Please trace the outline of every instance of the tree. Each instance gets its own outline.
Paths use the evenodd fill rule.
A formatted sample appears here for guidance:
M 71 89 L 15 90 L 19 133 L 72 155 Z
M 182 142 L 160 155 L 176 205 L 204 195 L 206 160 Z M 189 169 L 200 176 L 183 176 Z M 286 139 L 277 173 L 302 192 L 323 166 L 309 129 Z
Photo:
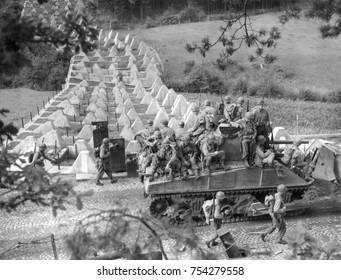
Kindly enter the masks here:
M 223 19 L 224 25 L 219 27 L 221 32 L 218 38 L 213 42 L 211 42 L 209 37 L 202 38 L 201 43 L 186 44 L 185 49 L 190 53 L 197 51 L 204 57 L 209 50 L 217 44 L 221 44 L 224 48 L 218 60 L 218 64 L 232 56 L 236 52 L 244 45 L 255 48 L 255 54 L 249 56 L 249 60 L 253 61 L 258 58 L 262 58 L 267 63 L 271 63 L 276 60 L 276 56 L 264 53 L 266 48 L 272 48 L 276 47 L 276 42 L 281 38 L 279 29 L 277 27 L 273 27 L 269 30 L 262 29 L 258 30 L 253 28 L 252 21 L 249 14 L 249 10 L 250 0 L 245 0 L 241 2 L 236 0 L 232 0 L 227 3 L 228 7 L 228 11 L 226 15 Z M 231 34 L 227 32 L 231 30 Z

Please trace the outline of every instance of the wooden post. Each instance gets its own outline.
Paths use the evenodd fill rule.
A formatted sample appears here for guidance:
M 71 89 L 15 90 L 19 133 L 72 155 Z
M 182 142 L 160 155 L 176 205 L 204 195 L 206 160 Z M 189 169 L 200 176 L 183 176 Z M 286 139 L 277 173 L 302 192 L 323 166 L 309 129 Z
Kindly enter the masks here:
M 48 95 L 47 99 L 49 103 L 50 101 L 50 99 Z
M 32 113 L 30 111 L 30 118 L 32 122 Z
M 76 158 L 78 155 L 78 151 L 77 146 L 78 145 L 74 144 L 75 148 Z
M 23 129 L 24 127 L 24 121 L 22 117 L 21 120 Z
M 37 113 L 39 116 L 39 107 L 37 105 Z
M 57 151 L 57 140 L 55 140 L 55 154 Z
M 117 131 L 119 131 L 119 123 L 117 121 Z
M 74 122 L 76 122 L 76 117 L 74 113 Z
M 45 108 L 45 103 L 43 99 L 43 108 Z
M 88 106 L 90 103 L 89 98 L 88 100 Z
M 52 90 L 52 94 L 54 100 L 54 92 Z
M 58 170 L 60 170 L 60 163 L 59 152 L 57 155 L 57 158 Z
M 73 141 L 73 145 L 75 142 L 74 135 L 73 137 L 72 135 Z
M 67 126 L 66 128 L 66 134 L 68 138 L 69 134 L 69 131 L 67 130 L 69 130 Z
M 56 247 L 55 241 L 54 234 L 51 234 L 51 241 L 53 253 L 54 255 L 54 259 L 57 260 L 58 260 L 58 257 Z

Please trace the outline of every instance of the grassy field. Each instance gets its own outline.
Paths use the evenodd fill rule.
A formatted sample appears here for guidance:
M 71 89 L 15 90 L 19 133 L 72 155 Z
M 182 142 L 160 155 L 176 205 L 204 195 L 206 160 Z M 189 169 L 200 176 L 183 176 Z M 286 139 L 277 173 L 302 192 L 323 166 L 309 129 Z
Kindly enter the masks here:
M 21 118 L 24 118 L 24 122 L 27 123 L 30 118 L 30 111 L 34 117 L 37 113 L 37 105 L 41 109 L 43 106 L 43 101 L 47 104 L 47 98 L 52 96 L 52 92 L 46 91 L 48 92 L 35 91 L 30 89 L 20 88 L 17 89 L 0 89 L 0 108 L 5 108 L 10 110 L 10 113 L 5 116 L 7 117 L 0 116 L 6 123 L 13 122 L 16 126 L 21 127 Z
M 277 48 L 270 52 L 278 56 L 278 60 L 274 64 L 270 66 L 270 71 L 274 69 L 285 73 L 286 78 L 283 82 L 294 88 L 307 88 L 323 92 L 332 90 L 341 89 L 341 48 L 340 50 L 341 37 L 337 39 L 322 39 L 318 30 L 319 22 L 305 19 L 297 20 L 291 20 L 288 24 L 281 26 L 278 22 L 278 14 L 263 14 L 258 16 L 253 17 L 254 28 L 258 29 L 262 27 L 267 28 L 274 26 L 278 26 L 281 31 L 282 37 L 279 42 Z M 183 72 L 185 61 L 194 60 L 201 65 L 203 59 L 197 54 L 190 54 L 185 51 L 184 47 L 186 43 L 199 42 L 202 37 L 208 36 L 214 40 L 219 33 L 218 29 L 222 22 L 216 21 L 214 22 L 203 22 L 159 27 L 149 29 L 133 30 L 129 32 L 139 37 L 147 42 L 157 50 L 164 63 L 166 75 L 172 79 L 183 79 Z M 232 58 L 246 68 L 242 75 L 252 76 L 257 80 L 264 70 L 253 68 L 247 58 L 253 51 L 245 47 L 236 53 Z M 204 60 L 204 64 L 208 64 L 217 58 L 220 48 L 215 46 Z
M 266 108 L 269 112 L 271 121 L 274 127 L 278 126 L 286 128 L 291 135 L 333 133 L 341 133 L 341 108 L 340 104 L 334 104 L 318 102 L 302 101 L 294 101 L 282 99 L 269 99 L 265 98 Z M 219 104 L 221 98 L 211 95 L 201 94 L 201 105 L 206 98 Z M 184 93 L 185 97 L 192 102 L 198 103 L 200 99 L 198 94 L 188 94 Z M 250 108 L 253 108 L 257 102 L 256 98 L 250 97 Z M 234 101 L 236 101 L 238 97 L 234 97 Z

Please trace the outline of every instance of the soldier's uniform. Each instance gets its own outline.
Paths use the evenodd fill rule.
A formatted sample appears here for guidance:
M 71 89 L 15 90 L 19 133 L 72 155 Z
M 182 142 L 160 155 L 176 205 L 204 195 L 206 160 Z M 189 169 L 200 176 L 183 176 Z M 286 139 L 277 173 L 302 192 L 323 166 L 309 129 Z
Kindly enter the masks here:
M 210 134 L 207 137 L 207 141 L 204 142 L 201 147 L 201 151 L 204 157 L 204 165 L 205 169 L 204 172 L 206 173 L 210 173 L 211 168 L 210 168 L 212 160 L 212 159 L 216 158 L 218 159 L 221 166 L 225 169 L 224 161 L 225 159 L 225 151 L 221 150 L 218 150 L 218 145 L 216 142 L 214 135 Z
M 138 131 L 135 135 L 134 139 L 138 141 L 143 149 L 144 149 L 146 145 L 146 141 L 149 137 L 153 136 L 153 135 L 156 130 L 157 129 L 153 126 L 153 122 L 152 120 L 148 120 L 147 122 L 147 126 L 145 129 Z
M 249 162 L 249 160 L 252 160 L 254 149 L 255 140 L 257 133 L 256 129 L 255 124 L 252 119 L 253 118 L 253 114 L 249 112 L 245 113 L 245 118 L 241 119 L 236 122 L 240 127 L 241 129 L 239 133 L 240 140 L 242 145 L 242 158 L 246 167 L 250 167 Z
M 184 127 L 184 122 L 182 121 L 180 121 L 178 127 L 175 131 L 175 136 L 177 140 L 181 139 L 181 137 L 185 134 L 186 130 Z
M 292 154 L 290 162 L 290 166 L 292 169 L 297 168 L 302 171 L 303 175 L 302 177 L 305 177 L 305 175 L 309 168 L 309 164 L 308 163 L 303 160 L 305 160 L 305 156 L 303 152 L 299 149 L 300 144 L 301 146 L 302 140 L 301 139 L 294 141 L 294 142 L 292 146 Z
M 105 172 L 107 174 L 111 181 L 111 183 L 114 183 L 118 180 L 114 180 L 112 174 L 110 163 L 110 151 L 109 140 L 108 138 L 104 138 L 100 147 L 100 160 L 98 166 L 98 173 L 96 179 L 96 185 L 102 185 L 102 184 L 100 181 Z
M 199 175 L 198 170 L 199 168 L 197 164 L 197 160 L 198 154 L 199 152 L 197 147 L 194 143 L 190 142 L 190 140 L 189 136 L 184 136 L 181 142 L 178 142 L 179 153 L 179 157 L 181 162 L 181 168 L 184 174 L 185 179 L 186 178 L 188 174 L 188 169 L 189 169 L 193 170 L 196 177 L 200 176 Z
M 162 139 L 166 139 L 166 138 L 170 140 L 171 142 L 175 142 L 176 137 L 175 134 L 174 130 L 172 128 L 168 127 L 168 121 L 166 120 L 162 120 L 161 122 L 162 126 L 160 130 L 162 137 Z
M 262 135 L 267 139 L 266 146 L 267 147 L 268 147 L 268 143 L 269 141 L 268 136 L 272 129 L 270 125 L 270 121 L 268 111 L 262 107 L 265 105 L 263 99 L 260 99 L 256 107 L 254 107 L 252 111 L 254 115 L 255 119 L 255 123 L 257 131 L 257 135 Z
M 244 102 L 245 102 L 243 97 L 239 97 L 241 98 L 238 98 L 237 103 L 234 107 L 232 113 L 230 115 L 231 121 L 234 122 L 239 120 L 242 119 L 243 113 L 243 106 Z

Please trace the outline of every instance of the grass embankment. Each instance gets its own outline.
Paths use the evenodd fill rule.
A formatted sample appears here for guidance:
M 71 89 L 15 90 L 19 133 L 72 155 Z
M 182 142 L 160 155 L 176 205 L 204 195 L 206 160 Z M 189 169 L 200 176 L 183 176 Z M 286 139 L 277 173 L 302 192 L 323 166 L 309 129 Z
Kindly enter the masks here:
M 41 111 L 41 109 L 43 106 L 43 100 L 46 105 L 48 97 L 52 98 L 52 91 L 35 91 L 30 89 L 20 88 L 16 89 L 0 89 L 0 109 L 2 108 L 10 110 L 10 113 L 5 116 L 7 117 L 0 116 L 6 123 L 13 122 L 17 127 L 21 127 L 21 118 L 23 118 L 26 124 L 30 119 L 30 112 L 32 112 L 33 118 L 37 113 L 37 105 Z
M 252 83 L 258 83 L 262 80 L 267 81 L 274 73 L 278 73 L 275 82 L 279 82 L 289 88 L 298 90 L 303 88 L 312 90 L 322 94 L 331 91 L 341 89 L 341 69 L 340 48 L 341 38 L 331 40 L 327 39 L 322 39 L 318 30 L 320 22 L 305 19 L 297 20 L 292 20 L 282 27 L 278 22 L 278 14 L 271 13 L 253 17 L 254 28 L 258 30 L 262 27 L 269 29 L 273 26 L 278 26 L 281 31 L 281 38 L 276 48 L 270 52 L 278 56 L 278 60 L 273 64 L 262 69 L 252 66 L 248 59 L 248 55 L 253 53 L 254 49 L 245 47 L 241 48 L 236 54 L 230 57 L 240 65 L 242 69 L 232 69 L 231 73 L 225 73 L 226 79 L 237 79 L 245 76 L 249 78 Z M 165 26 L 155 28 L 129 31 L 131 33 L 140 37 L 156 49 L 164 62 L 166 78 L 170 80 L 183 80 L 184 76 L 185 61 L 193 60 L 200 66 L 202 62 L 201 56 L 187 53 L 184 48 L 186 43 L 199 42 L 202 37 L 209 36 L 213 42 L 219 33 L 219 26 L 223 23 L 220 21 L 213 22 L 203 22 L 188 24 Z M 203 61 L 205 65 L 209 65 L 218 58 L 221 47 L 214 47 Z
M 300 101 L 296 101 L 281 99 L 273 99 L 265 98 L 266 108 L 270 114 L 270 118 L 274 127 L 278 126 L 286 128 L 291 135 L 332 133 L 341 133 L 341 105 L 337 104 L 317 102 Z M 199 94 L 188 93 L 184 93 L 185 97 L 192 102 L 199 103 Z M 206 98 L 216 102 L 221 102 L 219 97 L 212 95 L 201 94 L 201 105 Z M 253 108 L 257 102 L 257 98 L 250 97 L 250 108 Z M 233 97 L 235 101 L 238 97 Z

